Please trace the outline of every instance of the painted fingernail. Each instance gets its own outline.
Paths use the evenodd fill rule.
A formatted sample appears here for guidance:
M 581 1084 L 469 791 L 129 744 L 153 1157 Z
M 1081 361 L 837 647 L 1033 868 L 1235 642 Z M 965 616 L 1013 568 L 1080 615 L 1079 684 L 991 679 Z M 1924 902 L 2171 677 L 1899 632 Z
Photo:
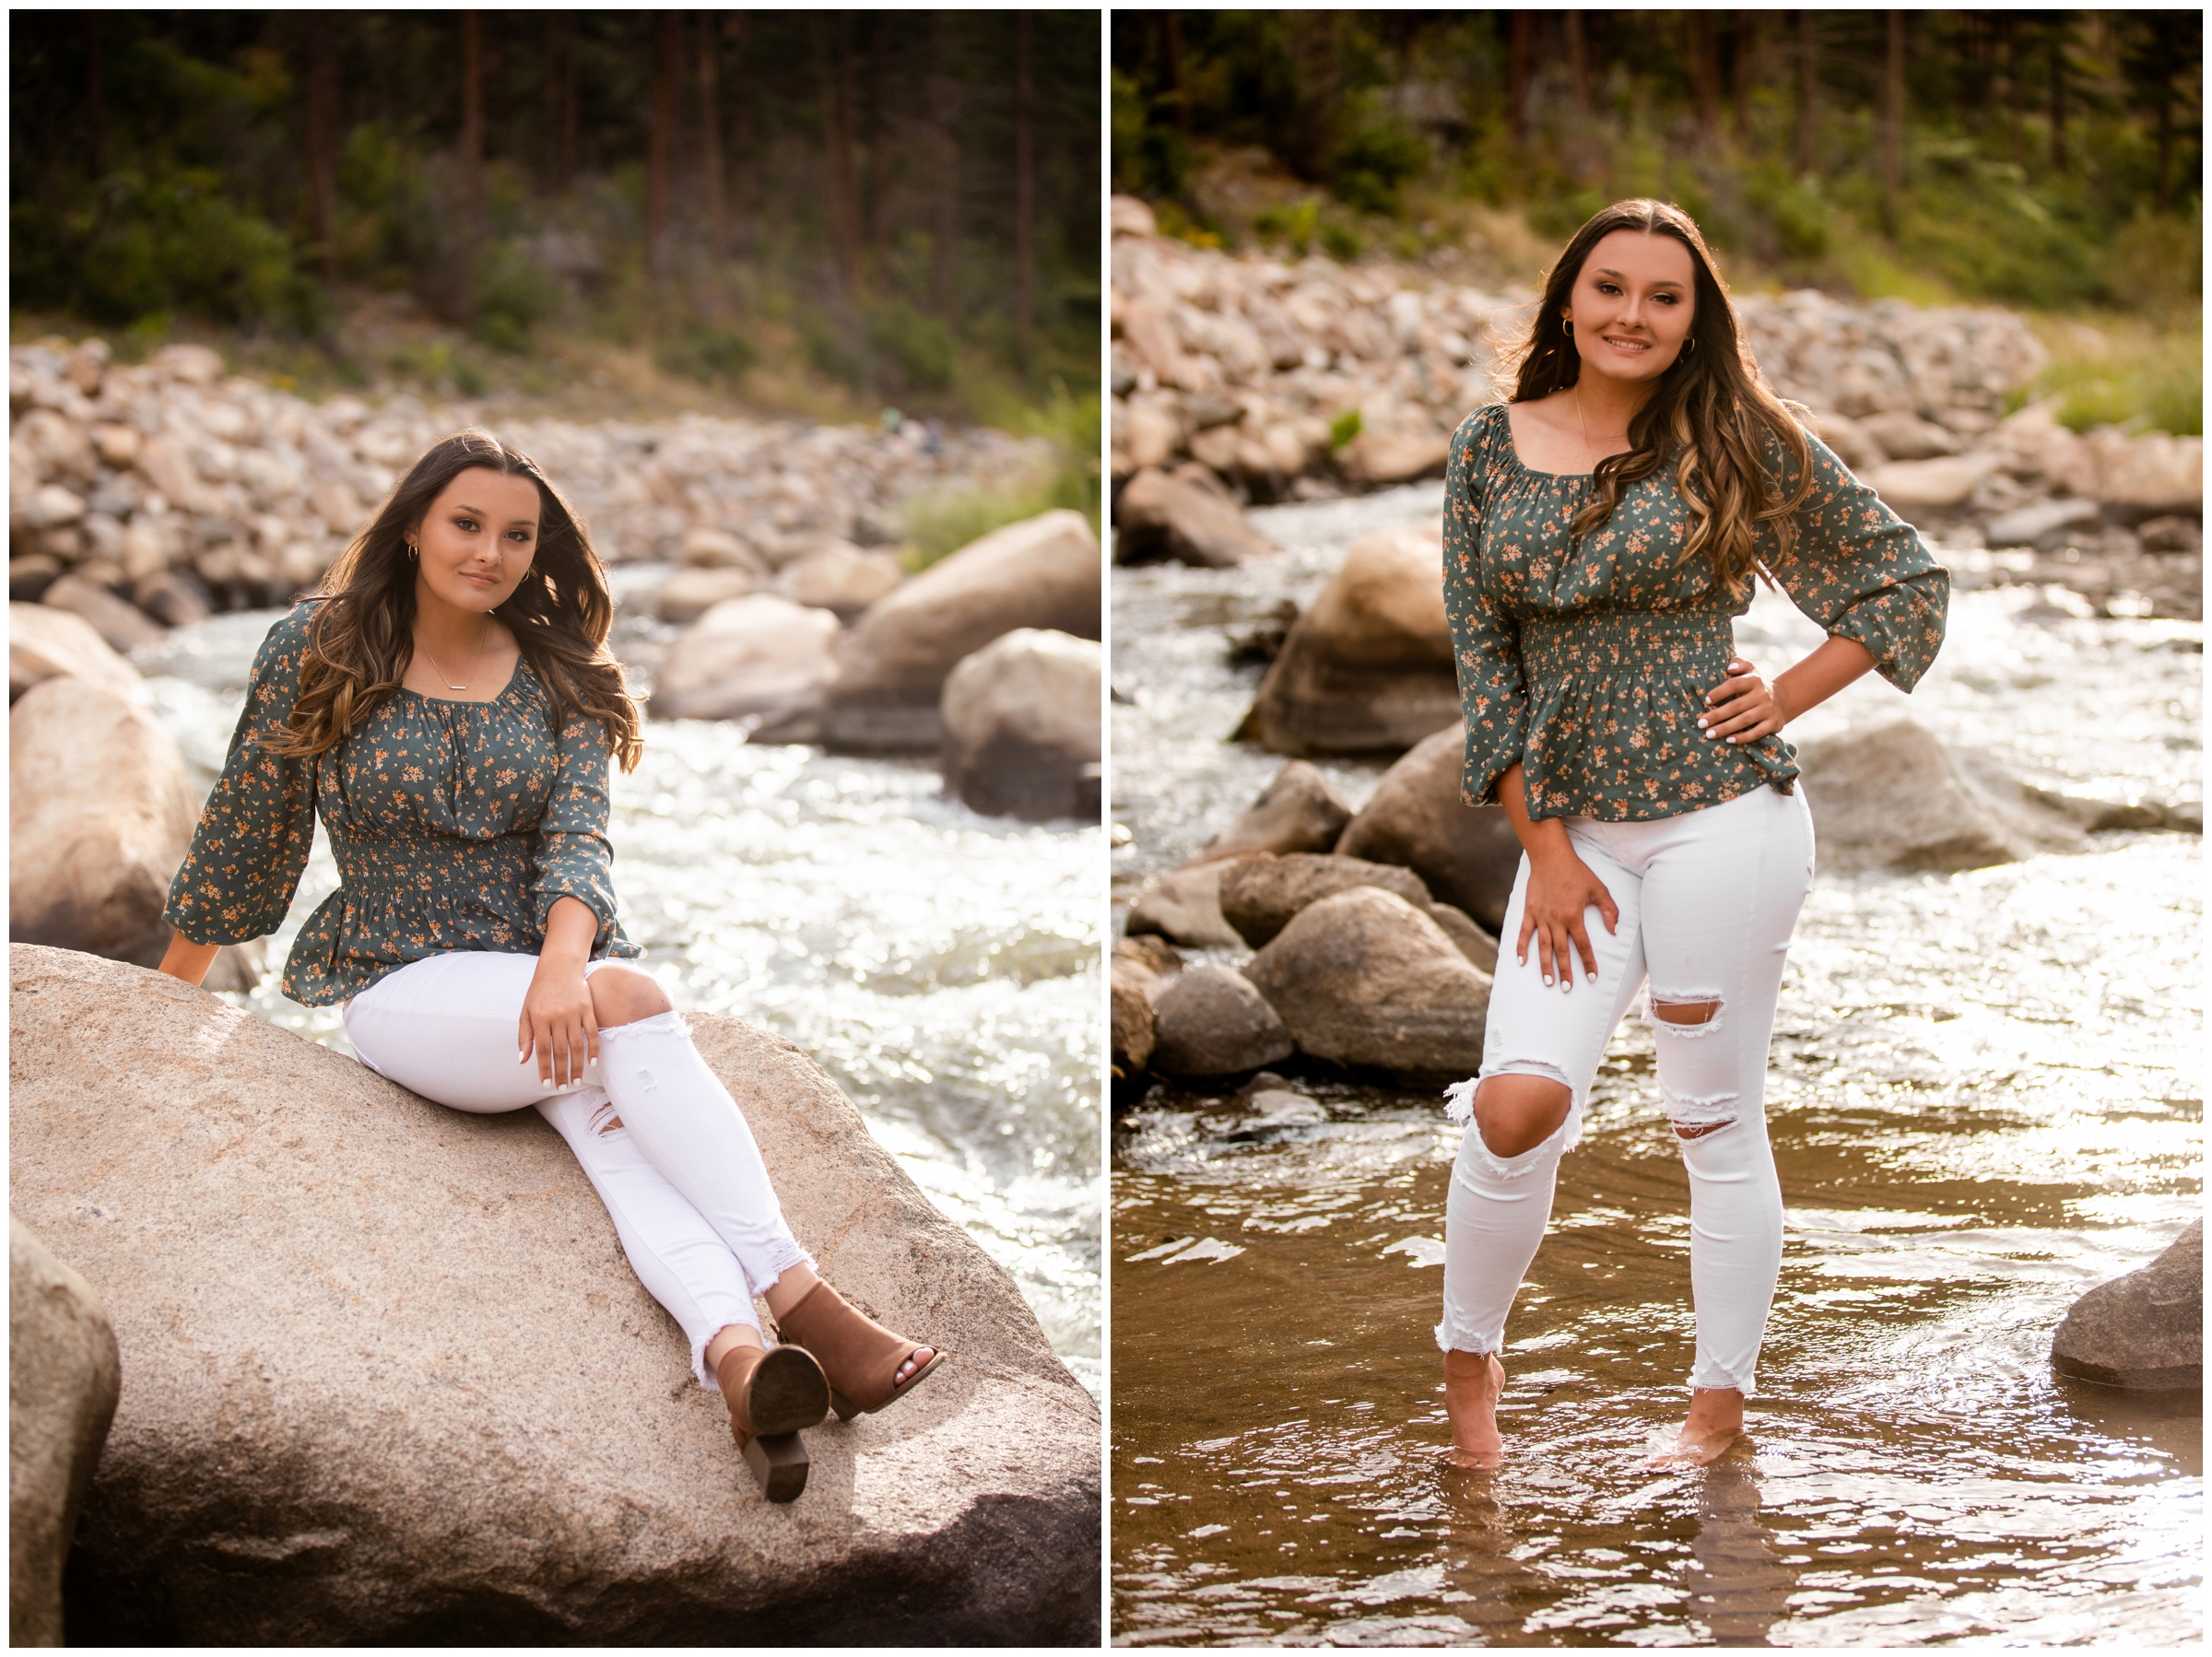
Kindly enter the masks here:
M 1548 974 L 1546 974 L 1543 979 L 1543 982 L 1547 986 L 1552 985 L 1553 981 L 1552 977 Z
M 1699 728 L 1702 730 L 1707 726 L 1708 721 L 1705 717 L 1701 716 L 1696 722 Z
M 1594 971 L 1586 974 L 1588 982 L 1594 983 L 1597 981 L 1597 974 Z

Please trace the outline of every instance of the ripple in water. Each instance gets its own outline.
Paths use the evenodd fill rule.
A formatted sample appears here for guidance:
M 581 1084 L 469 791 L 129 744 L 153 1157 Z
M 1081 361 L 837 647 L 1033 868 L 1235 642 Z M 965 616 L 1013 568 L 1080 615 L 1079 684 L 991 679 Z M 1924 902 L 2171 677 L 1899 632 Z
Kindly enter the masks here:
M 1954 876 L 1822 876 L 1800 922 L 1779 1013 L 1768 1104 L 1787 1210 L 1784 1263 L 1746 1448 L 1705 1472 L 1645 1472 L 1638 1461 L 1680 1416 L 1691 1350 L 1686 1181 L 1659 1101 L 1649 1029 L 1624 1023 L 1594 1090 L 1583 1145 L 1563 1163 L 1553 1223 L 1508 1329 L 1507 1468 L 1486 1475 L 1447 1467 L 1436 1322 L 1445 1189 L 1457 1136 L 1434 1098 L 1295 1067 L 1230 1094 L 1157 1088 L 1117 1126 L 1114 1168 L 1113 1638 L 1118 1644 L 2195 1644 L 2201 1639 L 2202 1466 L 2198 1400 L 2117 1393 L 2056 1380 L 2047 1363 L 2051 1329 L 2083 1288 L 2145 1263 L 2201 1209 L 2200 842 L 2191 836 L 2106 834 L 2087 852 Z M 1259 676 L 1227 664 L 1223 637 L 1288 597 L 1308 603 L 1358 535 L 1435 512 L 1435 486 L 1256 515 L 1286 553 L 1240 572 L 1150 568 L 1115 571 L 1116 813 L 1135 838 L 1114 854 L 1116 899 L 1189 856 L 1282 762 L 1226 743 Z M 2176 623 L 2076 621 L 2017 591 L 1959 593 L 1944 656 L 1909 704 L 1880 685 L 1858 685 L 1796 735 L 1900 712 L 2083 794 L 2173 801 L 2197 794 L 2199 629 Z M 1736 636 L 1764 667 L 1783 666 L 1819 637 L 1787 604 L 1763 599 Z M 1324 765 L 1355 805 L 1372 790 L 1379 765 Z
M 624 925 L 680 1008 L 742 1017 L 794 1040 L 858 1103 L 874 1133 L 934 1199 L 1015 1277 L 1059 1355 L 1096 1395 L 1100 1391 L 1099 1088 L 1100 831 L 1094 826 L 1024 825 L 982 817 L 944 795 L 934 765 L 747 745 L 741 726 L 715 722 L 652 723 L 639 771 L 613 778 L 610 836 Z M 233 615 L 180 632 L 140 659 L 160 716 L 205 787 L 220 769 L 253 650 L 276 616 Z M 336 1009 L 304 1009 L 280 996 L 276 971 L 306 914 L 338 885 L 335 867 L 320 838 L 286 926 L 272 939 L 272 971 L 253 995 L 229 998 L 310 1038 L 347 1050 Z

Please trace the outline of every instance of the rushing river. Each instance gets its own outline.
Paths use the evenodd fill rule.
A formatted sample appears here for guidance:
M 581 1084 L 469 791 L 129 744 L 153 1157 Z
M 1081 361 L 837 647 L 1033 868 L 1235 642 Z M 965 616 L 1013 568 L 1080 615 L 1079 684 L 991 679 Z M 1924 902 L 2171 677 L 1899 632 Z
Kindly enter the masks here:
M 652 722 L 641 768 L 613 780 L 610 837 L 624 926 L 680 1009 L 741 1016 L 795 1041 L 859 1104 L 873 1132 L 933 1198 L 1015 1277 L 1057 1352 L 1095 1395 L 1100 1388 L 1100 830 L 1094 825 L 1030 825 L 982 817 L 944 793 L 933 761 L 833 757 L 806 746 L 751 746 L 735 723 Z M 219 771 L 254 649 L 277 611 L 222 616 L 138 653 L 162 718 L 204 786 Z M 320 838 L 288 922 L 272 941 L 269 973 L 254 993 L 228 998 L 318 1041 L 347 1049 L 335 1010 L 300 1008 L 277 992 L 278 969 L 300 924 L 338 880 Z M 671 633 L 629 607 L 618 613 L 615 643 L 636 681 L 648 682 Z M 646 592 L 667 570 L 631 566 L 614 570 L 618 593 Z
M 1295 1065 L 1232 1094 L 1157 1087 L 1116 1124 L 1113 1175 L 1112 1545 L 1116 1642 L 1665 1645 L 2189 1644 L 2201 1640 L 2201 1413 L 2194 1396 L 2122 1394 L 2056 1380 L 2047 1364 L 2051 1330 L 2083 1288 L 2146 1263 L 2201 1210 L 2200 840 L 2182 834 L 2110 833 L 2084 852 L 1956 875 L 1820 876 L 1800 923 L 1782 995 L 1768 1101 L 1786 1206 L 1785 1259 L 1745 1444 L 1709 1471 L 1648 1471 L 1639 1461 L 1681 1416 L 1690 1354 L 1686 1181 L 1659 1103 L 1649 1030 L 1624 1022 L 1595 1085 L 1583 1144 L 1562 1166 L 1552 1229 L 1508 1324 L 1505 1469 L 1475 1475 L 1446 1467 L 1437 1322 L 1445 1188 L 1458 1137 L 1435 1099 Z M 1247 570 L 1124 569 L 1114 571 L 1114 819 L 1133 835 L 1113 855 L 1117 914 L 1147 879 L 1188 857 L 1265 784 L 1281 759 L 1227 743 L 1259 679 L 1225 648 L 1287 598 L 1308 604 L 1359 535 L 1437 514 L 1440 486 L 1253 513 L 1283 553 Z M 2199 797 L 2200 626 L 2086 617 L 2065 593 L 1984 586 L 1957 593 L 1944 654 L 1911 701 L 1869 679 L 1802 723 L 1797 737 L 1900 712 L 2078 794 L 2171 802 Z M 1737 628 L 1738 647 L 1771 672 L 1819 641 L 1815 625 L 1765 595 Z M 1339 761 L 1322 767 L 1356 806 L 1382 767 Z

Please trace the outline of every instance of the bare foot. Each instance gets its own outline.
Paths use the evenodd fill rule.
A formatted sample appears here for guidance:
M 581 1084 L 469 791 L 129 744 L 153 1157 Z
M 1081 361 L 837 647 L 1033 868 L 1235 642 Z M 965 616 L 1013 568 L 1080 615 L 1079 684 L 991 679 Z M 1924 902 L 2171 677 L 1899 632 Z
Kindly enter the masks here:
M 1733 1388 L 1695 1389 L 1689 1412 L 1673 1447 L 1652 1456 L 1647 1463 L 1654 1467 L 1703 1467 L 1718 1460 L 1743 1436 L 1744 1403 L 1742 1393 Z
M 914 1353 L 902 1364 L 894 1380 L 894 1387 L 902 1386 L 920 1369 L 928 1363 L 935 1355 L 935 1348 L 925 1346 L 917 1347 Z
M 1496 1356 L 1453 1351 L 1445 1353 L 1445 1401 L 1453 1440 L 1445 1458 L 1455 1466 L 1482 1469 L 1502 1465 L 1504 1446 L 1493 1416 L 1506 1380 Z

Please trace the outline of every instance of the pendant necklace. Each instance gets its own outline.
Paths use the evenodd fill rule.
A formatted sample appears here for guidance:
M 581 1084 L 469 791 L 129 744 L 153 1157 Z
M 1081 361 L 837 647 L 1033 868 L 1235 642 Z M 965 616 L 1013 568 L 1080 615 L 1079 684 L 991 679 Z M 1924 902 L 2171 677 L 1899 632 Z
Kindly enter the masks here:
M 419 644 L 424 655 L 449 689 L 457 690 L 465 690 L 468 687 L 465 682 L 456 684 L 452 681 L 449 675 L 428 650 L 427 644 Z M 479 641 L 478 652 L 480 659 L 481 647 Z

